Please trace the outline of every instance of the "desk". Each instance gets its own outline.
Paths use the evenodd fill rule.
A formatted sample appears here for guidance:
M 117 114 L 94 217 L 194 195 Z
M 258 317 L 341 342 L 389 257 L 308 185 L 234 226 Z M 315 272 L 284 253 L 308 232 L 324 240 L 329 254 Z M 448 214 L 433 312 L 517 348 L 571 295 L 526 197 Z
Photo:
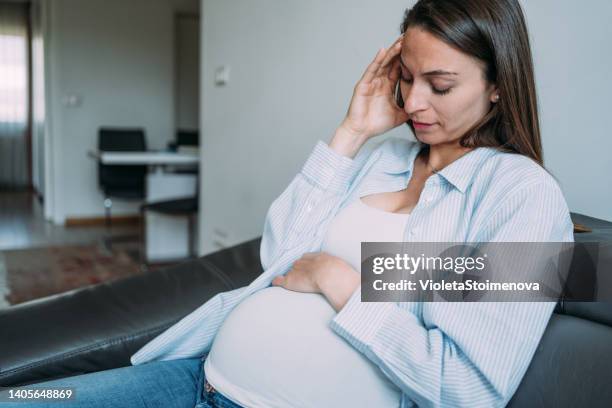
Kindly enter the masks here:
M 148 173 L 146 179 L 146 202 L 153 202 L 176 198 L 191 197 L 196 194 L 197 184 L 197 175 L 166 172 L 162 170 L 167 166 L 198 166 L 200 161 L 198 152 L 181 153 L 148 151 L 144 152 L 109 152 L 89 151 L 88 156 L 106 165 L 147 165 L 153 170 Z M 175 260 L 189 256 L 188 221 L 186 217 L 175 217 L 157 213 L 147 212 L 145 219 L 145 227 L 146 243 L 145 256 L 148 262 L 161 262 Z
M 199 154 L 166 152 L 156 152 L 152 151 L 142 152 L 105 152 L 89 151 L 88 155 L 104 164 L 113 165 L 149 165 L 153 166 L 168 165 L 199 165 Z

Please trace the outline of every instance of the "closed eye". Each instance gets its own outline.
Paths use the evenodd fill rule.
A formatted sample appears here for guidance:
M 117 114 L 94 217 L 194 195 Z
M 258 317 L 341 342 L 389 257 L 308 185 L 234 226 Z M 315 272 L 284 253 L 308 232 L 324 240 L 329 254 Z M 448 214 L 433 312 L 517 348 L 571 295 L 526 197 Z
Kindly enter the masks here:
M 437 88 L 432 85 L 431 84 L 432 91 L 434 94 L 441 95 L 445 95 L 449 93 L 451 91 L 452 87 L 444 88 L 446 89 L 441 89 Z M 413 82 L 412 78 L 407 78 L 402 74 L 400 77 L 401 81 L 410 84 Z

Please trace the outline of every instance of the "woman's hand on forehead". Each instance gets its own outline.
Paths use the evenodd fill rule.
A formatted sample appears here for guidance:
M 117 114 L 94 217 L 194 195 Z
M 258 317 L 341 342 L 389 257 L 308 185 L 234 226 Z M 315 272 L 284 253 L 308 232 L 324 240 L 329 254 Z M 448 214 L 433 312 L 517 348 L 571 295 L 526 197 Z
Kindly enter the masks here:
M 404 123 L 409 119 L 408 114 L 395 102 L 395 89 L 400 77 L 400 55 L 404 36 L 400 35 L 390 47 L 380 49 L 373 60 L 368 66 L 361 78 L 356 84 L 347 114 L 340 127 L 340 135 L 348 135 L 347 137 L 360 143 L 364 143 L 370 138 L 384 133 Z M 332 148 L 336 145 L 342 145 L 342 143 L 334 143 L 332 139 Z
M 372 62 L 367 68 L 357 86 L 370 86 L 379 82 L 389 91 L 393 91 L 396 83 L 399 79 L 399 57 L 401 52 L 403 37 L 402 33 L 389 48 L 381 48 Z

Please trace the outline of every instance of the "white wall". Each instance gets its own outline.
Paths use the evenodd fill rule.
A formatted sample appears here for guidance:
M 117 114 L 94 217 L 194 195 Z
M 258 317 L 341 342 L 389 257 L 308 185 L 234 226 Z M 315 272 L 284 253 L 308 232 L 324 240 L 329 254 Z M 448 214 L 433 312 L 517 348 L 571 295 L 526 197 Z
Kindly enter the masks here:
M 87 156 L 87 152 L 97 147 L 97 131 L 100 126 L 137 126 L 146 128 L 148 147 L 162 149 L 174 135 L 174 18 L 175 6 L 173 0 L 52 0 L 47 2 L 49 18 L 47 79 L 49 83 L 48 113 L 51 139 L 53 201 L 52 218 L 57 223 L 63 223 L 67 217 L 99 216 L 103 214 L 102 197 L 97 182 L 97 164 Z M 124 214 L 137 212 L 135 203 L 114 201 L 113 214 Z M 65 106 L 65 98 L 72 95 L 81 99 L 80 106 Z M 176 1 L 181 6 L 190 6 L 198 2 Z
M 230 2 L 215 0 L 203 0 L 201 14 L 203 23 L 202 54 L 202 108 L 201 127 L 202 135 L 201 254 L 220 248 L 220 244 L 230 245 L 261 234 L 265 214 L 271 202 L 291 180 L 318 139 L 327 141 L 344 116 L 356 81 L 379 47 L 386 46 L 398 35 L 402 14 L 407 2 L 403 0 L 376 2 L 364 0 L 324 1 L 237 0 Z M 230 66 L 230 82 L 224 87 L 214 86 L 214 70 L 221 65 Z M 395 131 L 397 135 L 409 133 L 406 127 Z
M 323 0 L 299 1 L 202 0 L 202 91 L 201 121 L 203 134 L 200 226 L 202 254 L 261 235 L 265 213 L 273 199 L 278 196 L 294 176 L 318 139 L 327 141 L 345 113 L 355 82 L 378 48 L 388 45 L 397 35 L 403 12 L 413 1 Z M 606 102 L 611 92 L 609 47 L 611 6 L 604 0 L 590 1 L 588 7 L 581 8 L 569 1 L 541 0 L 524 4 L 534 42 L 537 81 L 541 105 L 546 164 L 559 179 L 572 210 L 612 220 L 612 191 L 608 179 L 612 172 L 612 162 L 609 157 L 612 146 L 605 121 Z M 214 70 L 227 64 L 231 71 L 230 82 L 224 87 L 214 86 Z M 392 134 L 407 136 L 410 132 L 402 126 Z
M 522 4 L 528 20 L 531 37 L 540 107 L 545 164 L 560 183 L 571 210 L 612 221 L 612 132 L 609 124 L 610 96 L 612 92 L 612 50 L 610 46 L 612 39 L 612 2 L 605 0 L 588 0 L 588 6 L 571 1 L 540 0 L 533 1 L 523 0 Z

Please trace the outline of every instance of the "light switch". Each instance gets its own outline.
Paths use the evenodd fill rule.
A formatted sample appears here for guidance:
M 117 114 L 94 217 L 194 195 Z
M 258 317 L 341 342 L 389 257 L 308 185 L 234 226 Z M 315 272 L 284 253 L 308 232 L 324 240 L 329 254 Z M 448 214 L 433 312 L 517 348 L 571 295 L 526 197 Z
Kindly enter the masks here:
M 214 82 L 216 86 L 223 86 L 227 84 L 229 80 L 230 74 L 230 68 L 227 66 L 221 66 L 216 68 L 215 73 Z
M 81 106 L 82 102 L 82 99 L 80 95 L 74 94 L 69 94 L 64 96 L 63 101 L 64 106 L 68 108 L 73 108 Z

